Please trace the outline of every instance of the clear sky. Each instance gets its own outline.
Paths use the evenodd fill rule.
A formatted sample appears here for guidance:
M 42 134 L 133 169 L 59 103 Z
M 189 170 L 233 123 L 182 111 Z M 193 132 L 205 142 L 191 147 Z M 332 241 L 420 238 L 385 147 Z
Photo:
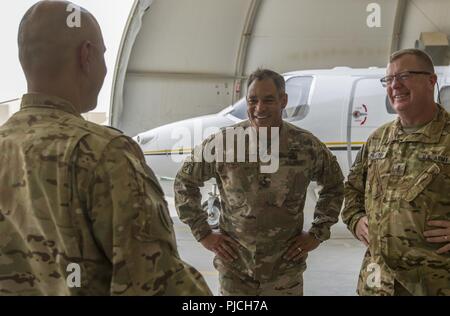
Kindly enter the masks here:
M 20 21 L 22 17 L 29 7 L 39 1 L 35 0 L 0 0 L 0 102 L 20 97 L 26 90 L 26 83 L 18 60 L 17 37 L 17 32 Z M 108 68 L 108 73 L 101 92 L 99 98 L 98 106 L 95 111 L 100 112 L 109 112 L 109 104 L 113 73 L 118 51 L 124 28 L 133 4 L 135 0 L 74 0 L 72 2 L 85 8 L 91 12 L 97 19 L 102 29 L 105 42 L 108 50 L 105 56 Z

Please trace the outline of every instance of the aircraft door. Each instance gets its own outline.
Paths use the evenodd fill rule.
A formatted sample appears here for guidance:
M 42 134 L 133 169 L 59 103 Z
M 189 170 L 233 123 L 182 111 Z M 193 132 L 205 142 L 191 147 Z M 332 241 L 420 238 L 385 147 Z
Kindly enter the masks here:
M 378 77 L 376 78 L 359 78 L 354 82 L 350 101 L 349 112 L 349 120 L 347 137 L 348 147 L 352 149 L 348 151 L 349 166 L 352 165 L 358 151 L 365 142 L 371 133 L 377 128 L 386 123 L 395 119 L 395 113 L 392 108 L 386 94 L 386 89 L 382 87 Z

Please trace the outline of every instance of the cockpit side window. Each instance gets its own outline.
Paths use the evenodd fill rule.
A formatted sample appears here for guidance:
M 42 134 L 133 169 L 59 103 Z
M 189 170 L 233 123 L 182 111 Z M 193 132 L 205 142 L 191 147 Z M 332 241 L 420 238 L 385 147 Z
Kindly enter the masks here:
M 309 112 L 309 108 L 308 101 L 312 83 L 313 78 L 309 76 L 304 76 L 300 77 L 294 77 L 287 80 L 286 85 L 286 92 L 288 95 L 288 103 L 283 113 L 283 119 L 286 119 L 288 121 L 296 121 L 301 120 L 306 117 Z
M 445 108 L 447 112 L 450 112 L 450 86 L 445 86 L 440 89 L 440 99 L 441 105 Z
M 248 119 L 247 106 L 246 97 L 242 98 L 233 105 L 233 110 L 229 113 L 232 115 L 236 117 L 237 118 L 244 120 Z

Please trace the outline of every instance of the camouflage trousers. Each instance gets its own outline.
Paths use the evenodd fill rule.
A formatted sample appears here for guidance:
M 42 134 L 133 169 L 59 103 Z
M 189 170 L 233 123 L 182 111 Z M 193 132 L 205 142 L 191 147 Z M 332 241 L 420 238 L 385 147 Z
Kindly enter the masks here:
M 252 279 L 251 277 L 228 270 L 219 271 L 219 282 L 220 286 L 219 293 L 223 296 L 303 296 L 303 270 L 288 271 L 286 274 L 279 275 L 272 279 L 263 282 Z

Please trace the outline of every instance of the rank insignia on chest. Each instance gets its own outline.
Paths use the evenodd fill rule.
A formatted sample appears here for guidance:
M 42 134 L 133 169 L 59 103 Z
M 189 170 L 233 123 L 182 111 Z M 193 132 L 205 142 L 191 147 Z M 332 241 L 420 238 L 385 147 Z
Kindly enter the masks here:
M 391 169 L 391 175 L 396 176 L 403 176 L 405 173 L 406 167 L 406 163 L 397 163 L 393 165 Z
M 194 166 L 192 162 L 189 162 L 185 163 L 182 169 L 182 172 L 188 175 L 191 175 L 193 171 L 193 168 Z
M 259 177 L 259 181 L 260 187 L 265 188 L 266 188 L 270 187 L 271 179 L 269 176 L 265 175 L 260 175 Z

